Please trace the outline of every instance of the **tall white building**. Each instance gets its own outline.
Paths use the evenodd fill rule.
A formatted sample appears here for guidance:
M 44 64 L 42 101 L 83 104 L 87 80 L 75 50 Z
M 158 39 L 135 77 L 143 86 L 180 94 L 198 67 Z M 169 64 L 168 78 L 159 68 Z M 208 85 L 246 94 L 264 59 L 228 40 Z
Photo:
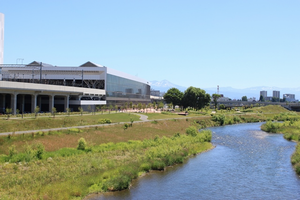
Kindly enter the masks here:
M 265 98 L 267 97 L 267 91 L 260 91 L 260 96 L 264 96 L 262 97 Z
M 3 64 L 3 60 L 4 44 L 4 14 L 2 13 L 0 13 L 0 64 Z

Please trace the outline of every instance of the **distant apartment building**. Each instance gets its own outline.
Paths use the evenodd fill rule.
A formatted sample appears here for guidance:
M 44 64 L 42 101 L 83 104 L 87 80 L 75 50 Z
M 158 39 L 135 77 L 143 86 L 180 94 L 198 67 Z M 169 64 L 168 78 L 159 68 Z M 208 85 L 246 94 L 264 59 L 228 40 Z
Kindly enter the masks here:
M 267 96 L 267 91 L 260 91 L 260 96 L 263 96 L 264 100 Z
M 273 97 L 279 99 L 280 99 L 280 91 L 275 91 L 274 89 L 273 93 Z
M 290 102 L 295 101 L 295 94 L 283 94 L 283 99 L 285 99 L 285 101 Z

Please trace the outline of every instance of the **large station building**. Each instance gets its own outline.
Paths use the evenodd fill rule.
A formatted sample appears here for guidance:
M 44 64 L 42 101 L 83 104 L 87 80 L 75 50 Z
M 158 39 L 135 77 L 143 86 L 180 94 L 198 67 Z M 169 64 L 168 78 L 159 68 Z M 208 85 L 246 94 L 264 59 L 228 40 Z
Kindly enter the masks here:
M 11 108 L 14 114 L 17 110 L 21 113 L 26 113 L 33 112 L 38 105 L 41 112 L 52 112 L 52 108 L 56 108 L 57 112 L 65 112 L 69 107 L 71 111 L 77 111 L 80 106 L 83 110 L 93 109 L 98 105 L 113 105 L 121 106 L 130 102 L 134 104 L 141 103 L 146 104 L 150 103 L 150 86 L 148 82 L 137 77 L 112 69 L 91 62 L 87 62 L 77 67 L 71 67 L 55 66 L 40 62 L 34 61 L 28 64 L 0 64 L 0 112 L 4 113 L 6 108 Z
M 34 61 L 28 64 L 3 64 L 4 40 L 4 14 L 0 13 L 0 113 L 4 113 L 6 108 L 10 108 L 14 114 L 18 111 L 21 113 L 27 113 L 34 112 L 36 107 L 39 106 L 41 112 L 52 112 L 53 107 L 60 112 L 64 112 L 68 110 L 77 111 L 80 107 L 86 110 L 94 110 L 97 105 L 114 105 L 121 106 L 131 102 L 134 104 L 141 103 L 145 104 L 150 103 L 150 86 L 147 81 L 141 79 L 122 72 L 117 71 L 91 62 L 87 62 L 79 66 L 71 67 L 56 66 L 40 62 Z

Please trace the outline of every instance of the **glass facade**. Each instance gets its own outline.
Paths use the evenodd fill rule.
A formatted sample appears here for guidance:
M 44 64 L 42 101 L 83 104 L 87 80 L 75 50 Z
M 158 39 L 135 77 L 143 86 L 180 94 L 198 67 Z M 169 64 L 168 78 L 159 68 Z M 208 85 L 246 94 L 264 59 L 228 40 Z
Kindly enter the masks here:
M 109 74 L 107 74 L 106 85 L 106 96 L 108 101 L 110 96 L 111 97 L 115 97 L 126 98 L 129 100 L 134 99 L 137 99 L 134 101 L 138 101 L 138 99 L 149 99 L 150 101 L 150 86 L 146 84 L 132 80 L 117 76 Z

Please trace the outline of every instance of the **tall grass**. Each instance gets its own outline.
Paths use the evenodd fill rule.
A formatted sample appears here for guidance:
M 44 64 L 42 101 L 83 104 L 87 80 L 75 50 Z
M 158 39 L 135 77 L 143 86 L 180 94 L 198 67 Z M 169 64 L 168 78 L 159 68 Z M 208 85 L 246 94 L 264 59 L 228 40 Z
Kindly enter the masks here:
M 90 147 L 90 151 L 84 151 L 71 148 L 70 152 L 81 152 L 62 156 L 65 151 L 60 150 L 51 154 L 62 154 L 59 156 L 49 157 L 46 159 L 48 152 L 44 152 L 45 157 L 42 160 L 38 159 L 13 163 L 4 163 L 0 164 L 1 172 L 0 180 L 1 184 L 0 193 L 1 197 L 11 199 L 18 199 L 20 196 L 23 199 L 60 199 L 78 197 L 83 197 L 92 192 L 99 192 L 119 190 L 125 189 L 129 187 L 131 181 L 136 178 L 142 173 L 148 172 L 150 170 L 162 170 L 166 167 L 178 163 L 182 163 L 186 158 L 211 148 L 210 140 L 212 134 L 208 131 L 204 131 L 194 136 L 182 134 L 176 134 L 171 137 L 157 137 L 153 139 L 146 139 L 142 141 L 137 141 L 133 140 L 126 142 L 102 144 Z

